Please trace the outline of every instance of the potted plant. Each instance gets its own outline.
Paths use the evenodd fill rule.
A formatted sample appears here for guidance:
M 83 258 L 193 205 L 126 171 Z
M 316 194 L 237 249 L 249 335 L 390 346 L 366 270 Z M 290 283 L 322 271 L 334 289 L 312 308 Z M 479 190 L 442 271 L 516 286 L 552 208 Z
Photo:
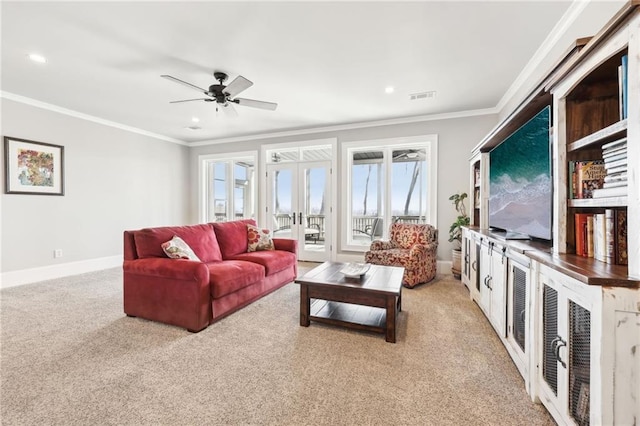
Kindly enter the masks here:
M 462 227 L 469 225 L 470 219 L 466 211 L 464 201 L 467 197 L 467 193 L 461 192 L 463 193 L 456 193 L 449 197 L 449 200 L 453 203 L 458 214 L 457 218 L 451 225 L 449 231 L 449 241 L 455 244 L 452 251 L 452 272 L 455 277 L 459 278 L 461 273 L 461 257 L 462 235 Z

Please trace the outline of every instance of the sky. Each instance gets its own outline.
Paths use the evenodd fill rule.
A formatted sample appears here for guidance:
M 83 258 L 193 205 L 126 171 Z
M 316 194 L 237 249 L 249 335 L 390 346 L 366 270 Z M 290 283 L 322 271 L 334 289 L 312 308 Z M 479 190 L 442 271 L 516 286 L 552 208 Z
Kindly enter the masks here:
M 402 215 L 414 168 L 414 162 L 393 163 L 392 182 L 392 215 Z M 364 199 L 366 180 L 369 169 L 369 165 L 354 165 L 352 171 L 353 204 L 352 215 L 363 215 Z M 319 214 L 322 201 L 323 189 L 325 179 L 325 170 L 321 168 L 310 169 L 310 214 Z M 291 209 L 291 189 L 292 172 L 287 170 L 281 170 L 278 178 L 280 213 L 289 213 L 294 209 Z M 378 167 L 374 164 L 371 168 L 371 175 L 368 183 L 367 216 L 381 216 L 383 212 L 377 212 Z M 419 207 L 420 201 L 419 193 L 420 187 L 420 181 L 424 174 L 422 173 L 415 187 L 410 205 L 409 215 L 420 215 Z M 423 196 L 423 215 L 426 210 L 426 200 Z M 339 184 L 338 191 L 344 190 Z

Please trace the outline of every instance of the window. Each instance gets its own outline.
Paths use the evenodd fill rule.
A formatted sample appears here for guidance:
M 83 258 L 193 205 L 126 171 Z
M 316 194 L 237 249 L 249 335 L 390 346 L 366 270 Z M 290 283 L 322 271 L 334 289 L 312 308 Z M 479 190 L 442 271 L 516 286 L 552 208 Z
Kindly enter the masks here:
M 256 172 L 255 168 L 257 153 L 231 153 L 220 155 L 209 155 L 200 157 L 200 172 L 201 176 L 200 199 L 200 222 L 218 222 L 246 218 L 255 218 L 256 196 Z
M 389 224 L 396 222 L 415 223 L 427 223 L 437 226 L 435 222 L 436 212 L 436 135 L 422 137 L 343 144 L 343 175 L 348 183 L 343 196 L 343 204 L 349 208 L 343 210 L 342 224 L 342 248 L 347 250 L 363 251 L 369 247 L 373 239 L 385 237 Z

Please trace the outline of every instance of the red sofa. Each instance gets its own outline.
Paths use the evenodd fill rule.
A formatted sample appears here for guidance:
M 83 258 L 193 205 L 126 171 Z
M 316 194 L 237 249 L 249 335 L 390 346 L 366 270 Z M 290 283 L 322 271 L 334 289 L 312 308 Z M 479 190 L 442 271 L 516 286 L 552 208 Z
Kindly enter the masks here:
M 193 332 L 200 331 L 212 323 L 234 312 L 295 279 L 297 275 L 297 240 L 273 238 L 275 250 L 247 252 L 248 242 L 247 224 L 256 225 L 253 219 L 185 226 L 148 228 L 124 232 L 124 289 L 124 311 L 128 316 L 139 317 L 185 328 Z M 178 236 L 188 244 L 202 262 L 167 258 L 160 245 Z

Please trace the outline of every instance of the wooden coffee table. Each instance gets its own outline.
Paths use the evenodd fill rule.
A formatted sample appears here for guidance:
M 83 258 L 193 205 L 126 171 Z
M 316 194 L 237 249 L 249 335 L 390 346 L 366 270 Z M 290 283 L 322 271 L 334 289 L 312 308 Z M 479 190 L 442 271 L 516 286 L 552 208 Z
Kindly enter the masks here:
M 346 264 L 333 262 L 325 262 L 294 281 L 300 285 L 300 325 L 307 327 L 313 321 L 384 334 L 387 342 L 396 343 L 396 326 L 397 316 L 401 309 L 402 278 L 405 268 L 374 265 L 360 278 L 348 278 L 339 271 Z

